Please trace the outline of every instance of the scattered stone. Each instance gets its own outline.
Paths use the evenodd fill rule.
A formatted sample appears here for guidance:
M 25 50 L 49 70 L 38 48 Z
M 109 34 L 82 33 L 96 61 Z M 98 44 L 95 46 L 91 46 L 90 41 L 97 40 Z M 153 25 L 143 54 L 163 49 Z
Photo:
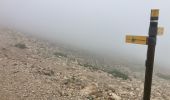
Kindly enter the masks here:
M 109 100 L 121 100 L 121 97 L 117 95 L 114 93 L 109 93 L 109 97 L 110 95 Z
M 38 40 L 33 37 L 26 36 L 20 33 L 13 31 L 6 31 L 0 32 L 0 48 L 0 100 L 141 100 L 143 95 L 143 79 L 134 78 L 130 75 L 129 75 L 132 80 L 124 80 L 120 78 L 116 78 L 107 73 L 103 71 L 97 70 L 90 70 L 89 67 L 94 69 L 98 66 L 93 66 L 89 64 L 85 64 L 84 67 L 80 64 L 78 59 L 82 60 L 81 58 L 77 58 L 72 55 L 73 60 L 69 58 L 71 53 L 66 52 L 58 46 L 57 47 L 48 45 L 48 42 Z M 153 79 L 152 96 L 152 100 L 169 100 L 170 94 L 170 82 L 159 77 L 154 77 Z M 24 43 L 27 49 L 18 49 L 13 46 L 19 43 Z M 16 47 L 22 48 L 22 45 Z M 128 70 L 129 74 L 133 73 Z M 114 73 L 119 74 L 121 73 L 114 72 Z M 52 53 L 57 52 L 55 55 Z

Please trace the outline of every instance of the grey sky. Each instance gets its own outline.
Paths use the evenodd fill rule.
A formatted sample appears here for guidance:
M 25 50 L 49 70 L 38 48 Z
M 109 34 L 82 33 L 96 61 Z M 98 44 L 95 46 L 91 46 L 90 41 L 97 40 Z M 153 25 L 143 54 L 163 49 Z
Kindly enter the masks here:
M 170 36 L 169 32 L 170 26 L 169 22 L 170 16 L 169 10 L 170 8 L 170 0 L 108 0 L 0 0 L 0 20 L 1 24 L 21 30 L 25 32 L 36 34 L 52 39 L 56 39 L 62 41 L 86 48 L 91 49 L 89 50 L 103 51 L 111 53 L 119 53 L 123 58 L 132 60 L 134 59 L 141 60 L 141 64 L 145 61 L 146 55 L 146 46 L 142 45 L 125 44 L 124 38 L 127 33 L 135 35 L 147 35 L 149 26 L 150 10 L 154 8 L 160 9 L 160 16 L 159 25 L 165 27 L 165 34 L 158 38 L 158 44 L 156 50 L 156 63 L 163 66 L 169 66 L 170 64 L 169 57 L 170 59 L 170 44 Z

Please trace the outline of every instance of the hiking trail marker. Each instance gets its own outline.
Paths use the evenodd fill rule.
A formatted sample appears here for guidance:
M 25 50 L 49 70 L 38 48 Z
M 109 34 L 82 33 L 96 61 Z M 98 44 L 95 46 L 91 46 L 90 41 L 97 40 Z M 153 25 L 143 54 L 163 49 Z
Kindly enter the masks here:
M 146 45 L 147 43 L 147 36 L 139 36 L 127 35 L 126 38 L 126 43 L 140 44 L 142 44 Z
M 164 28 L 162 27 L 158 27 L 157 31 L 157 35 L 162 36 L 164 32 Z
M 144 92 L 143 96 L 143 100 L 150 100 L 151 94 L 152 77 L 153 73 L 154 58 L 155 54 L 155 49 L 156 45 L 157 35 L 163 35 L 164 29 L 165 28 L 161 27 L 158 28 L 159 11 L 159 9 L 152 9 L 151 12 L 150 22 L 149 31 L 149 36 L 139 36 L 127 35 L 126 38 L 126 43 L 139 44 L 148 45 L 147 54 L 147 58 L 145 64 L 146 68 L 145 75 Z

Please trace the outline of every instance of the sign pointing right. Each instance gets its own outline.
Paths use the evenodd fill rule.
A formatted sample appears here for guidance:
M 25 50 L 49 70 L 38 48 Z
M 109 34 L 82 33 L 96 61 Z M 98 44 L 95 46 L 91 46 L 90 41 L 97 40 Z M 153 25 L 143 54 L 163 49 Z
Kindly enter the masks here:
M 157 34 L 157 35 L 162 36 L 164 33 L 164 28 L 162 27 L 158 27 Z

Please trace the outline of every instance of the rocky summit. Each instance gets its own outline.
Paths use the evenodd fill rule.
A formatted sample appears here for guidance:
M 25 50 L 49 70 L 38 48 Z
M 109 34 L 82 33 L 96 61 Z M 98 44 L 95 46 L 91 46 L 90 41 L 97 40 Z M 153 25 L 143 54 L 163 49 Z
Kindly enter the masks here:
M 135 77 L 135 73 L 139 74 L 141 72 L 137 72 L 131 71 L 128 75 L 129 79 L 123 79 L 105 71 L 100 69 L 94 70 L 81 64 L 79 64 L 78 58 L 74 57 L 74 55 L 70 55 L 62 52 L 60 45 L 53 45 L 49 42 L 44 40 L 23 34 L 19 32 L 8 30 L 10 29 L 1 29 L 0 32 L 0 100 L 142 100 L 143 92 L 143 87 L 144 79 Z M 170 100 L 170 84 L 169 80 L 164 79 L 154 75 L 153 79 L 152 90 L 152 96 L 151 100 Z

